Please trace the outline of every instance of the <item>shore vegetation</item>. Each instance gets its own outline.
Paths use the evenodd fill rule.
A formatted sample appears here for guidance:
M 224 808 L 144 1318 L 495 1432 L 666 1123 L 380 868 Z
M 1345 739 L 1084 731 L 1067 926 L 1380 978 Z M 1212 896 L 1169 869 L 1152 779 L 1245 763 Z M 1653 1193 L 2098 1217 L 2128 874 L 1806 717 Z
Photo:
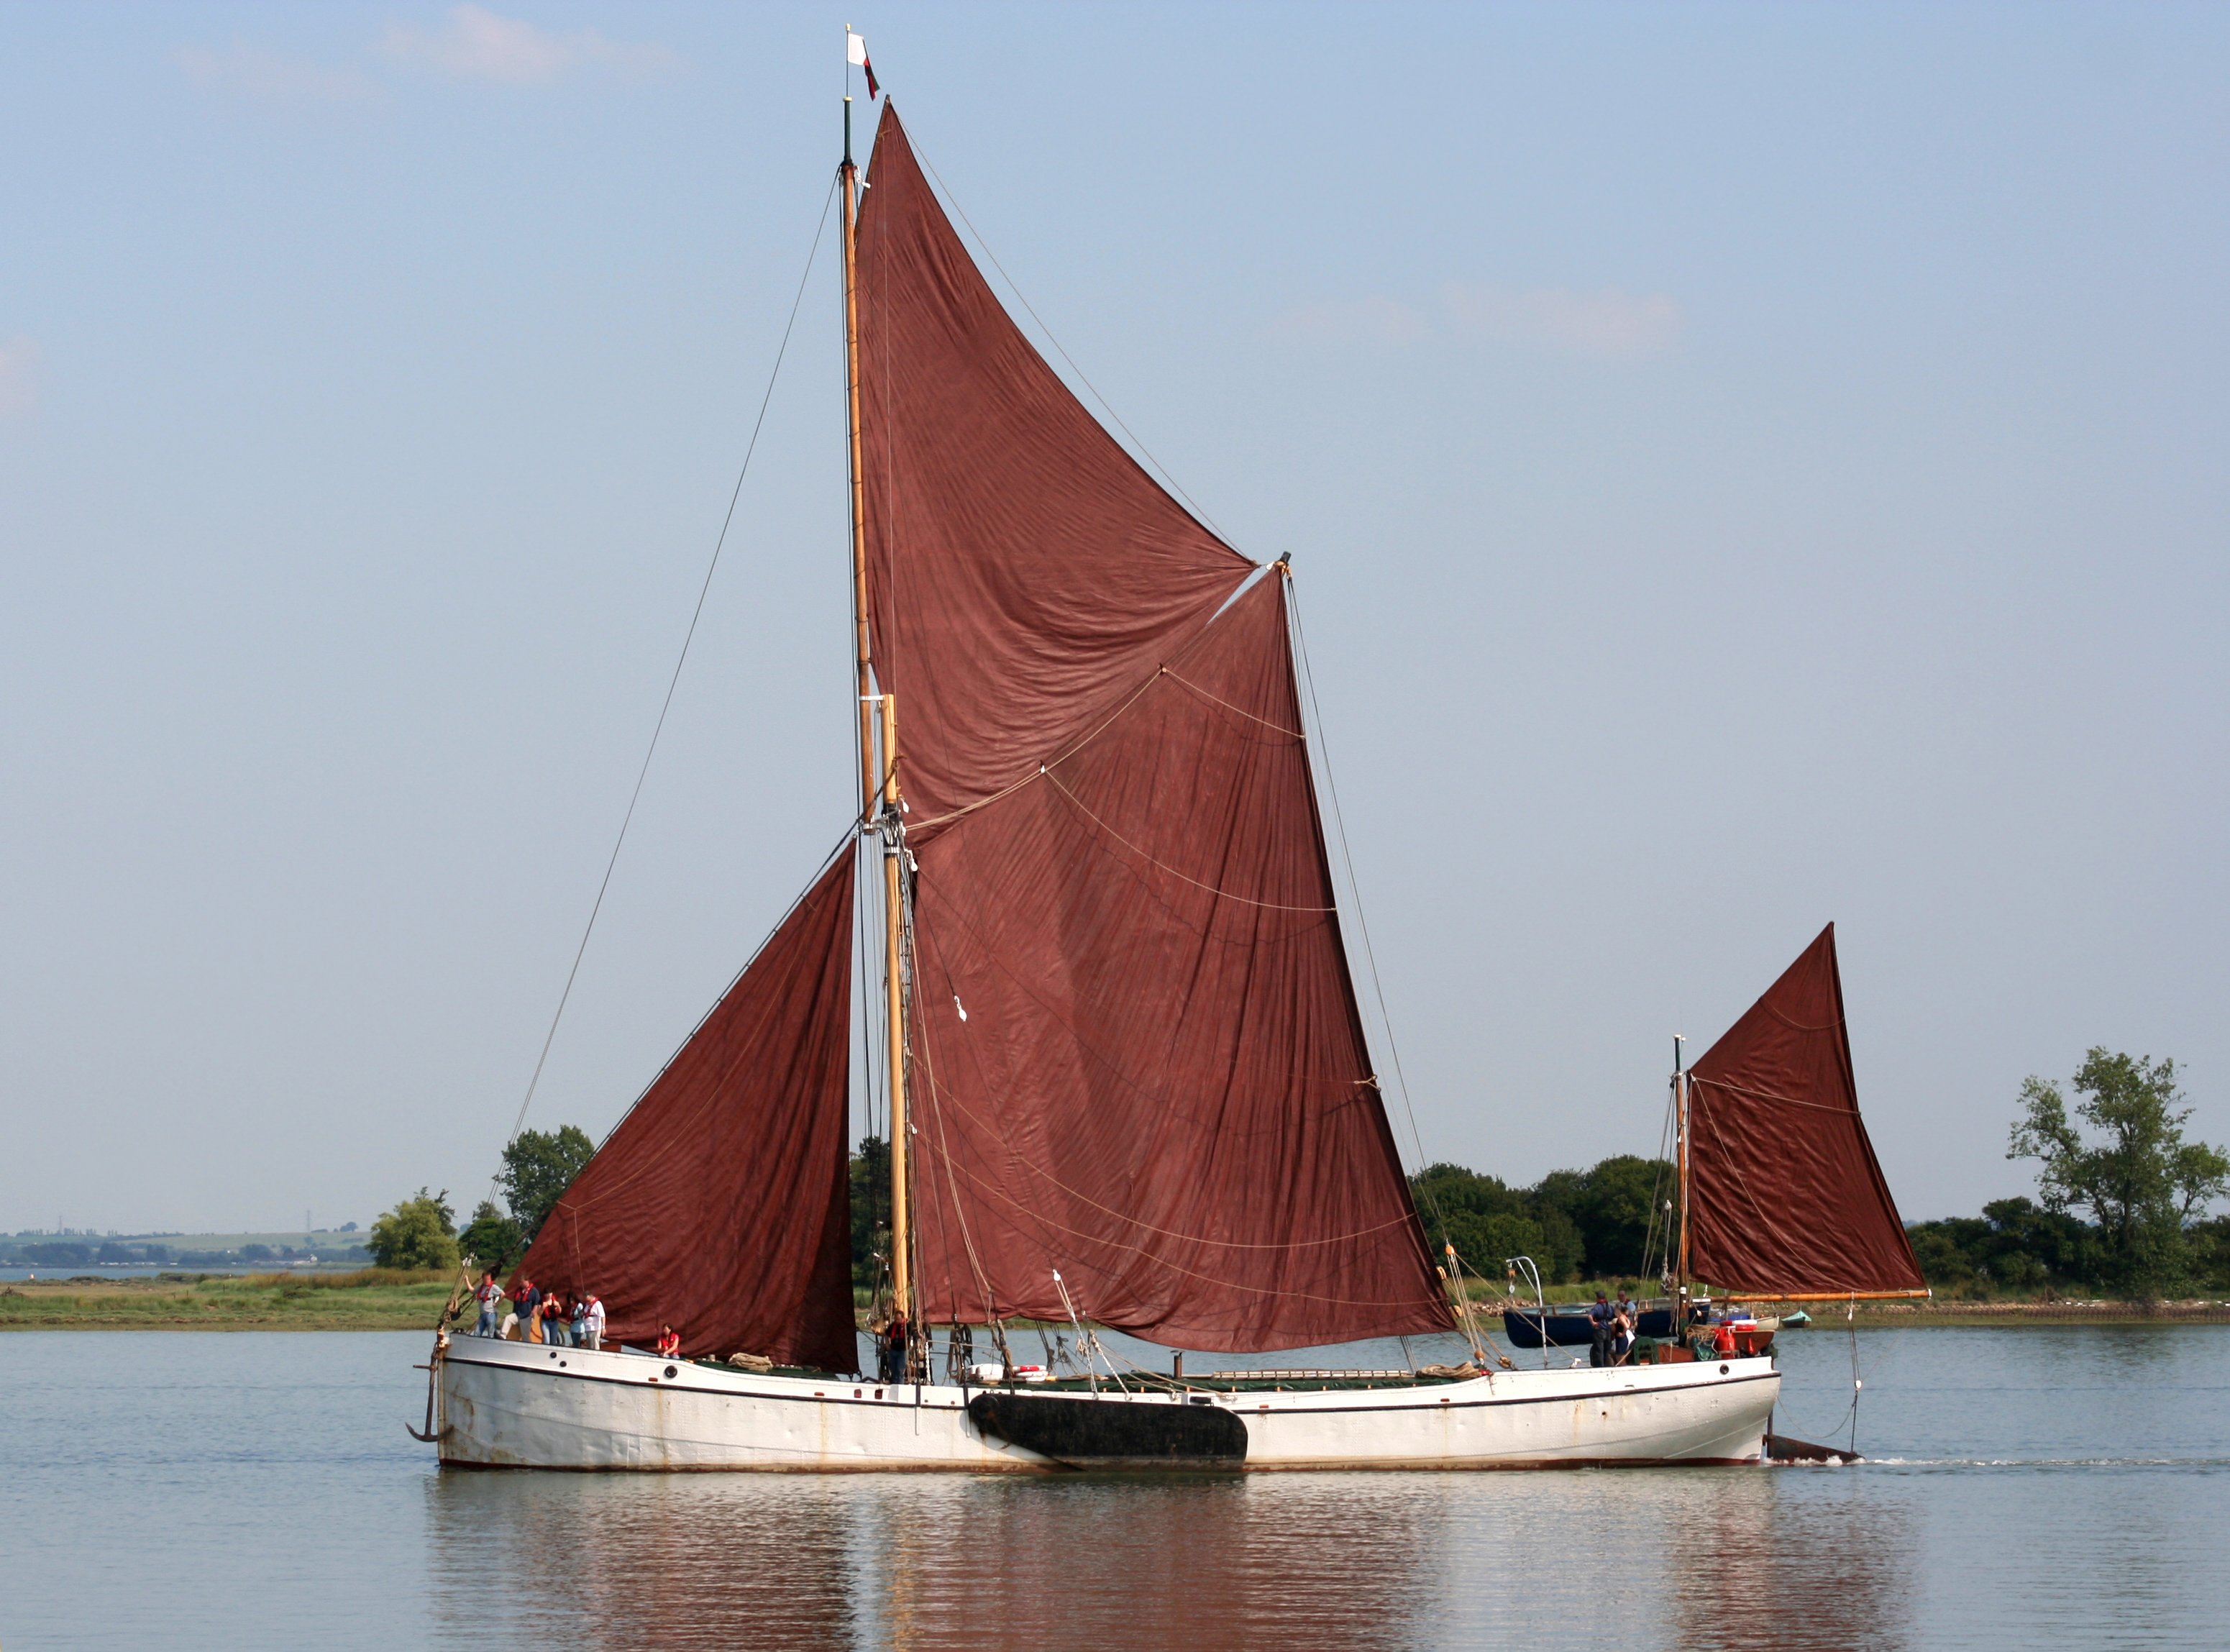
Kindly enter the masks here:
M 84 1277 L 0 1285 L 0 1330 L 62 1329 L 286 1331 L 431 1329 L 455 1283 L 455 1271 L 371 1268 L 348 1273 L 288 1272 L 241 1275 L 205 1275 L 179 1273 L 128 1278 Z
M 423 1185 L 415 1197 L 407 1198 L 373 1222 L 367 1246 L 377 1268 L 454 1272 L 459 1265 L 461 1253 L 447 1191 L 430 1195 Z

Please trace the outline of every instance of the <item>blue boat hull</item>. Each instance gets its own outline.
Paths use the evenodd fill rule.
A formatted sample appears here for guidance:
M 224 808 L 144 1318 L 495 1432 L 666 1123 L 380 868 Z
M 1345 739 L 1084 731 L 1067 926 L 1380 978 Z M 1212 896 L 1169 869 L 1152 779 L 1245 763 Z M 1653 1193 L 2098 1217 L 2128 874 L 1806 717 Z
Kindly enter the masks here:
M 1504 1311 L 1505 1335 L 1516 1348 L 1537 1349 L 1544 1345 L 1543 1328 L 1545 1324 L 1547 1343 L 1558 1346 L 1589 1346 L 1593 1338 L 1592 1321 L 1587 1313 L 1550 1312 L 1544 1317 L 1533 1312 Z M 1637 1335 L 1661 1339 L 1670 1339 L 1672 1333 L 1672 1313 L 1669 1307 L 1643 1311 L 1637 1318 Z

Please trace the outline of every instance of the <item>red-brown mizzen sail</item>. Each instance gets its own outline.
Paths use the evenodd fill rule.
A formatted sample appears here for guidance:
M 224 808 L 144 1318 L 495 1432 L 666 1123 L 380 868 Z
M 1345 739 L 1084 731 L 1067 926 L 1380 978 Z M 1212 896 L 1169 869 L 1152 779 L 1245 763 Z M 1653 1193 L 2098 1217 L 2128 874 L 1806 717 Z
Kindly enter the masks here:
M 822 874 L 605 1142 L 547 1217 L 519 1272 L 546 1288 L 597 1291 L 607 1305 L 609 1338 L 648 1346 L 670 1322 L 690 1357 L 750 1352 L 784 1363 L 848 1371 L 858 1366 L 850 1279 L 848 1145 L 848 1045 L 854 855 L 848 850 Z
M 1690 1075 L 1690 1272 L 1717 1287 L 1763 1296 L 1923 1292 L 1924 1281 L 1859 1113 L 1832 923 L 1737 1023 L 1695 1063 Z
M 1373 1076 L 1342 945 L 1296 693 L 1281 572 L 1259 571 L 1180 508 L 1089 416 L 1014 326 L 960 243 L 886 103 L 859 233 L 862 430 L 873 661 L 880 687 L 898 695 L 910 846 L 917 855 L 910 1081 L 920 1308 L 931 1321 L 1064 1316 L 1058 1269 L 1079 1312 L 1105 1325 L 1199 1350 L 1264 1350 L 1447 1327 L 1453 1320 L 1429 1262 Z

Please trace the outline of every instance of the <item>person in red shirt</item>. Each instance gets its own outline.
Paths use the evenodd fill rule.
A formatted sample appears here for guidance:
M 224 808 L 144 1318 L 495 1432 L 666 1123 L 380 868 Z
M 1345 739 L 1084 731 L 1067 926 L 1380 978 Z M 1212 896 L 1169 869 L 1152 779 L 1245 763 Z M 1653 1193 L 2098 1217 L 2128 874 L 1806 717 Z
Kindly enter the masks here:
M 680 1351 L 680 1337 L 669 1324 L 662 1327 L 661 1333 L 656 1344 L 656 1351 L 660 1356 L 670 1358 L 678 1357 Z

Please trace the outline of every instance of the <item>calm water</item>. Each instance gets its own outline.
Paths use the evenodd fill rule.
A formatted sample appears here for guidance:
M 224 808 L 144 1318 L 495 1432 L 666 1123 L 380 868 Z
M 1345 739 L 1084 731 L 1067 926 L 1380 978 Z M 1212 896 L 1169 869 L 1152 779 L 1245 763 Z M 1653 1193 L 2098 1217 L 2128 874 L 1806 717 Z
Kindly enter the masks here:
M 577 1648 L 989 1649 L 1392 1649 L 1617 1643 L 1684 1648 L 2220 1647 L 2230 1643 L 2230 1326 L 1867 1333 L 1858 1442 L 1872 1460 L 1855 1468 L 1425 1475 L 1270 1475 L 1201 1481 L 439 1474 L 402 1426 L 422 1410 L 422 1334 L 18 1333 L 0 1336 L 0 1647 L 402 1648 L 463 1643 Z M 1785 1336 L 1785 1431 L 1821 1440 L 1847 1425 L 1850 1342 L 1839 1332 Z M 1395 1363 L 1374 1347 L 1351 1362 Z

